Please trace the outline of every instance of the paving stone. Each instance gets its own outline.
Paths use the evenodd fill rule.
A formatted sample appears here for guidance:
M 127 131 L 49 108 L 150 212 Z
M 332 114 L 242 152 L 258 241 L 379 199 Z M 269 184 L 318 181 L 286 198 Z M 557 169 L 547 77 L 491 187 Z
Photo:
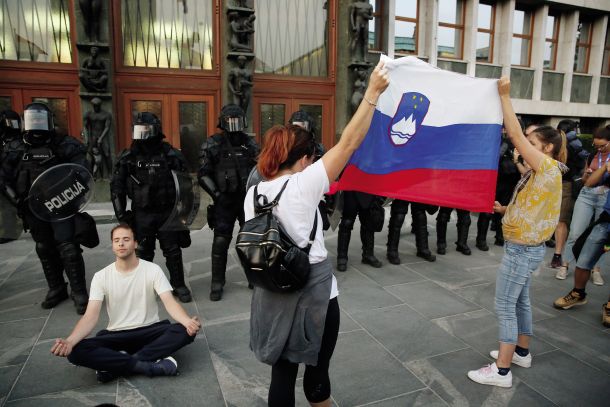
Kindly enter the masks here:
M 15 407 L 60 407 L 69 406 L 73 407 L 86 406 L 93 406 L 104 403 L 115 403 L 116 399 L 116 386 L 102 384 L 94 386 L 67 390 L 55 393 L 50 393 L 12 401 L 7 403 L 6 406 Z
M 61 358 L 54 356 L 49 352 L 52 345 L 52 340 L 39 342 L 34 348 L 33 351 L 8 400 L 27 398 L 49 393 L 54 393 L 77 388 L 92 386 L 97 383 L 94 371 L 83 367 L 77 367 L 69 363 L 66 358 Z
M 435 319 L 433 322 L 446 331 L 460 339 L 465 343 L 484 356 L 492 360 L 488 355 L 491 350 L 498 349 L 498 324 L 496 316 L 490 313 L 486 309 L 444 318 Z M 534 336 L 531 343 L 532 354 L 535 356 L 558 348 L 541 339 L 540 337 Z M 534 330 L 536 333 L 536 325 L 534 325 Z
M 0 366 L 24 364 L 45 322 L 45 318 L 37 318 L 28 320 L 5 323 L 0 323 Z
M 599 335 L 600 330 L 591 327 L 565 314 L 555 318 L 538 322 L 534 327 L 536 335 L 553 345 L 581 360 L 594 366 L 604 372 L 610 372 L 610 349 L 608 338 Z
M 12 366 L 0 367 L 0 404 L 3 403 L 8 393 L 21 370 L 23 365 L 14 365 Z
M 131 405 L 130 401 L 136 394 L 153 406 L 177 405 L 188 406 L 200 406 L 205 399 L 205 406 L 224 406 L 224 401 L 209 351 L 205 339 L 202 335 L 198 335 L 196 340 L 191 344 L 181 349 L 173 355 L 177 361 L 180 375 L 176 377 L 157 377 L 151 378 L 143 376 L 134 376 L 120 380 L 118 388 L 117 401 L 123 401 L 118 405 Z M 177 403 L 176 386 L 189 391 L 180 391 L 179 396 L 179 403 Z
M 378 407 L 403 407 L 407 406 L 414 407 L 445 407 L 447 404 L 429 389 L 424 389 L 426 390 L 417 391 L 404 395 L 389 399 L 369 404 L 365 406 Z
M 435 262 L 420 263 L 406 266 L 407 269 L 415 271 L 422 276 L 437 283 L 447 289 L 452 290 L 473 285 L 478 285 L 489 281 L 483 278 L 479 274 L 467 271 L 462 268 L 453 267 L 452 264 L 453 259 L 442 259 Z
M 446 352 L 464 348 L 466 345 L 431 322 L 423 318 L 407 305 L 364 311 L 353 314 L 353 318 L 362 324 L 365 329 L 402 362 L 424 358 Z
M 230 322 L 205 327 L 205 331 L 218 379 L 227 403 L 236 406 L 262 405 L 266 404 L 268 390 L 271 374 L 271 367 L 258 361 L 249 347 L 249 319 Z
M 607 406 L 610 398 L 610 380 L 609 369 L 604 373 L 582 362 L 565 351 L 554 351 L 537 357 L 531 368 L 527 369 L 514 369 L 514 375 L 558 405 L 565 406 Z
M 384 264 L 382 268 L 378 269 L 370 267 L 366 267 L 358 266 L 358 270 L 381 286 L 387 286 L 425 280 L 425 278 L 408 269 L 402 265 L 393 265 L 384 260 Z
M 340 334 L 331 363 L 330 370 L 331 382 L 333 389 L 333 397 L 340 406 L 351 406 L 379 400 L 413 391 L 424 387 L 420 381 L 408 371 L 365 332 L 361 331 Z
M 407 367 L 413 372 L 441 398 L 450 405 L 463 406 L 481 406 L 485 405 L 494 406 L 553 406 L 554 404 L 520 380 L 513 378 L 513 388 L 503 388 L 479 384 L 472 381 L 467 377 L 467 371 L 477 369 L 490 362 L 472 350 L 465 349 L 425 359 L 406 363 Z M 550 377 L 548 371 L 544 372 Z
M 450 291 L 430 281 L 426 281 L 389 287 L 386 289 L 426 317 L 432 319 L 480 309 L 480 307 L 472 303 L 467 301 Z
M 340 294 L 340 303 L 342 307 L 350 313 L 362 310 L 385 307 L 399 304 L 402 302 L 387 292 L 380 286 L 363 275 L 354 267 L 349 269 L 344 273 L 336 273 Z M 383 269 L 375 269 L 380 271 Z
M 340 320 L 340 324 L 339 331 L 340 333 L 363 329 L 353 320 L 353 318 L 349 315 L 341 308 Z M 341 306 L 341 296 L 338 297 L 339 303 L 340 308 Z

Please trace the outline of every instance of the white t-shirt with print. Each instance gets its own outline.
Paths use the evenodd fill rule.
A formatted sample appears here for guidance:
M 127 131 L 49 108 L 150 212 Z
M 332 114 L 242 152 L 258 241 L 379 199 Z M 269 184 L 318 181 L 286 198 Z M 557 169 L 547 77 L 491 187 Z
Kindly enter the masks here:
M 135 269 L 127 273 L 119 272 L 114 262 L 95 274 L 91 283 L 89 299 L 102 301 L 106 299 L 106 307 L 109 318 L 107 330 L 114 331 L 138 328 L 159 322 L 158 308 L 155 293 L 159 295 L 173 289 L 159 265 L 140 259 L 139 264 Z
M 281 189 L 286 180 L 290 179 L 274 211 L 276 217 L 286 232 L 299 247 L 305 247 L 308 243 L 314 220 L 314 216 L 318 216 L 316 235 L 309 254 L 309 260 L 311 264 L 319 263 L 327 258 L 328 253 L 325 247 L 322 226 L 322 220 L 317 209 L 319 203 L 323 196 L 329 189 L 329 180 L 322 160 L 319 160 L 302 171 L 294 174 L 281 176 L 271 181 L 263 181 L 258 184 L 257 192 L 267 197 L 269 201 L 273 200 Z M 254 218 L 254 203 L 253 198 L 254 186 L 248 190 L 244 203 L 245 221 Z M 332 280 L 331 299 L 338 295 L 337 283 L 333 274 Z

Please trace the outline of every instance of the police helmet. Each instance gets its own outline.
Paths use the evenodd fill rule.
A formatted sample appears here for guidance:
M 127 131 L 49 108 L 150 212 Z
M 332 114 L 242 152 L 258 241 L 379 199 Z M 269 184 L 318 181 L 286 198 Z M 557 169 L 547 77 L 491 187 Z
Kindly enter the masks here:
M 23 120 L 23 128 L 26 133 L 32 134 L 36 137 L 45 137 L 55 132 L 54 117 L 53 113 L 45 103 L 37 102 L 28 104 L 24 109 Z
M 289 124 L 296 125 L 303 128 L 308 131 L 309 131 L 315 135 L 316 131 L 316 123 L 314 118 L 304 110 L 296 110 L 291 116 L 289 120 Z
M 161 125 L 161 122 L 155 114 L 148 112 L 139 112 L 136 117 L 134 122 L 132 126 L 132 140 L 147 140 L 159 137 L 162 138 L 163 136 Z
M 21 131 L 21 118 L 18 113 L 11 110 L 5 110 L 0 113 L 0 136 L 11 136 L 17 134 Z
M 562 131 L 567 134 L 568 133 L 574 131 L 578 128 L 579 124 L 579 123 L 573 120 L 567 119 L 563 119 L 558 123 L 557 128 L 557 129 Z
M 247 127 L 245 113 L 242 108 L 237 105 L 233 104 L 228 104 L 221 108 L 218 126 L 221 129 L 227 132 L 241 132 Z

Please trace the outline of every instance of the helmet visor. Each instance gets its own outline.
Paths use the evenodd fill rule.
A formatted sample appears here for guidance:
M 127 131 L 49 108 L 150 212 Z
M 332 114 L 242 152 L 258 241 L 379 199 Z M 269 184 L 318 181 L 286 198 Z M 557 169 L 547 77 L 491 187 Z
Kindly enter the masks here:
M 5 120 L 4 118 L 4 124 L 6 128 L 9 128 L 15 130 L 19 130 L 20 128 L 19 120 L 15 119 L 6 118 Z
M 138 124 L 133 126 L 133 132 L 132 136 L 133 140 L 146 140 L 155 137 L 155 129 L 153 125 L 143 124 Z
M 308 131 L 310 131 L 311 130 L 309 121 L 294 121 L 290 124 L 298 126 Z
M 24 131 L 33 131 L 35 130 L 46 131 L 54 130 L 49 127 L 49 119 L 48 112 L 41 110 L 24 110 Z
M 225 130 L 229 132 L 236 132 L 241 131 L 245 128 L 243 119 L 240 117 L 226 117 L 225 120 Z

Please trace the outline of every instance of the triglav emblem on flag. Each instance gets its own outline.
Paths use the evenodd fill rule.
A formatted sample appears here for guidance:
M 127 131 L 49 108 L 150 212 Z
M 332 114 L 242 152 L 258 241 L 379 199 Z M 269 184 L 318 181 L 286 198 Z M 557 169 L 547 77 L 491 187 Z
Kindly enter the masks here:
M 415 134 L 421 125 L 428 111 L 430 104 L 429 99 L 423 94 L 415 92 L 406 92 L 402 97 L 396 112 L 389 126 L 388 133 L 393 144 L 397 146 L 406 144 Z

